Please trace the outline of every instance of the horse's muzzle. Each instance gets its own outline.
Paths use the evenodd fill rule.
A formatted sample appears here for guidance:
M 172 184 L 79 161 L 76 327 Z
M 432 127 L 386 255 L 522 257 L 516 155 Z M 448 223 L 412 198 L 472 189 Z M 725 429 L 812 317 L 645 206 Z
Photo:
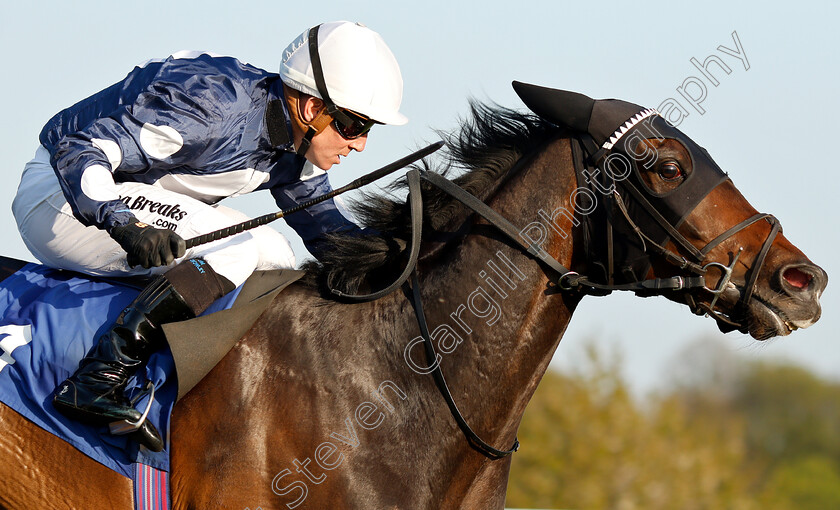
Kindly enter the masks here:
M 774 272 L 770 280 L 770 288 L 766 290 L 758 288 L 754 297 L 748 305 L 747 324 L 750 335 L 759 340 L 790 334 L 794 330 L 807 328 L 817 322 L 821 315 L 821 307 L 819 299 L 827 284 L 827 273 L 821 268 L 810 262 L 800 262 L 786 265 Z
M 820 318 L 821 310 L 819 300 L 826 287 L 828 279 L 827 273 L 817 265 L 808 262 L 804 263 L 787 265 L 775 273 L 775 281 L 782 293 L 788 297 L 796 307 L 802 308 L 802 312 L 806 313 L 809 317 L 801 317 L 791 318 L 791 323 L 798 328 L 805 328 L 813 324 Z

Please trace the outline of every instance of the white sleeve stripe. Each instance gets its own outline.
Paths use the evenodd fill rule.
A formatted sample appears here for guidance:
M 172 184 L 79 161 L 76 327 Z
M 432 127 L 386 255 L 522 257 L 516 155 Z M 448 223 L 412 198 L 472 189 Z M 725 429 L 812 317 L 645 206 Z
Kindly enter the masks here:
M 171 127 L 163 125 L 158 126 L 146 122 L 142 127 L 139 136 L 140 145 L 145 152 L 154 159 L 162 160 L 170 157 L 179 151 L 184 146 L 184 140 L 182 136 L 178 131 Z
M 111 172 L 116 171 L 122 162 L 122 152 L 120 146 L 115 141 L 104 139 L 95 138 L 91 140 L 92 144 L 103 152 L 111 165 Z
M 95 164 L 86 168 L 83 172 L 81 178 L 81 188 L 83 193 L 92 200 L 104 202 L 115 200 L 119 200 L 115 182 L 111 173 L 107 168 L 99 164 Z

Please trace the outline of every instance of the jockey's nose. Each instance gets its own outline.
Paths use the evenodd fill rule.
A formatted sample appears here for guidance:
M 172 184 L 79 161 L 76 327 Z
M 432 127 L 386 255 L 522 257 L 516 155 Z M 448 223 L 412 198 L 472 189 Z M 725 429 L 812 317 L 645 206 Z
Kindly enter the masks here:
M 368 135 L 366 132 L 365 134 L 357 138 L 352 140 L 352 141 L 349 145 L 350 148 L 358 152 L 362 152 L 365 148 Z

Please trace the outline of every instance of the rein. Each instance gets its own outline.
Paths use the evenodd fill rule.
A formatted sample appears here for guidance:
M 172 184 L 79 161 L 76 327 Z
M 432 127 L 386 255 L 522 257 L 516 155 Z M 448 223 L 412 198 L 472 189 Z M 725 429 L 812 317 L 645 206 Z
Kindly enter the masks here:
M 409 190 L 409 203 L 411 214 L 412 235 L 409 261 L 401 274 L 393 283 L 381 290 L 370 294 L 352 295 L 334 289 L 330 291 L 335 295 L 348 300 L 362 302 L 375 300 L 389 294 L 404 285 L 411 278 L 410 290 L 412 303 L 424 343 L 424 350 L 429 361 L 436 360 L 437 356 L 425 316 L 417 271 L 422 229 L 422 194 L 420 186 L 421 173 L 415 169 L 406 173 Z M 498 450 L 480 438 L 467 423 L 454 400 L 447 384 L 439 363 L 437 363 L 431 373 L 451 413 L 471 446 L 479 452 L 493 460 L 501 459 L 518 450 L 520 442 L 516 438 L 511 448 L 507 450 Z M 483 204 L 474 197 L 447 179 L 438 176 L 450 186 L 466 195 L 479 203 Z M 429 175 L 437 175 L 423 172 L 421 177 L 427 181 Z M 511 224 L 499 216 L 500 219 L 512 228 Z M 484 205 L 493 214 L 499 215 Z
M 524 244 L 520 238 L 520 231 L 509 221 L 489 206 L 445 177 L 432 172 L 413 169 L 406 173 L 412 232 L 408 263 L 398 278 L 391 284 L 375 293 L 352 295 L 330 288 L 333 294 L 347 300 L 361 302 L 379 299 L 405 285 L 409 291 L 424 344 L 424 349 L 430 364 L 438 358 L 429 330 L 423 306 L 417 269 L 422 233 L 422 194 L 420 184 L 421 179 L 437 187 L 483 218 L 502 233 L 521 250 L 557 276 L 548 280 L 563 291 L 577 291 L 594 295 L 606 295 L 615 290 L 625 290 L 648 296 L 683 290 L 702 289 L 715 295 L 710 305 L 698 304 L 690 292 L 686 294 L 686 302 L 695 314 L 708 314 L 717 321 L 721 330 L 725 332 L 742 328 L 742 324 L 714 309 L 719 297 L 731 284 L 731 274 L 743 248 L 739 249 L 728 266 L 717 262 L 702 263 L 710 251 L 735 234 L 763 219 L 770 223 L 771 230 L 752 266 L 742 295 L 735 310 L 743 310 L 753 295 L 756 281 L 773 241 L 782 228 L 779 221 L 770 214 L 758 213 L 728 229 L 716 237 L 699 251 L 669 222 L 658 212 L 643 194 L 629 182 L 622 183 L 630 193 L 679 246 L 685 249 L 695 261 L 691 261 L 654 241 L 633 221 L 621 196 L 615 187 L 610 195 L 612 202 L 642 241 L 646 253 L 650 250 L 672 264 L 696 275 L 649 279 L 623 284 L 599 283 L 566 267 L 536 244 Z M 452 415 L 471 447 L 492 460 L 503 459 L 519 449 L 519 442 L 516 438 L 510 449 L 504 450 L 497 449 L 480 438 L 467 423 L 454 400 L 438 362 L 431 373 Z M 705 274 L 713 267 L 721 271 L 722 275 L 714 289 L 707 287 Z M 613 265 L 613 252 L 609 249 L 609 267 Z M 612 231 L 607 236 L 612 247 Z M 603 156 L 603 150 L 595 153 Z M 601 156 L 597 163 L 604 162 Z

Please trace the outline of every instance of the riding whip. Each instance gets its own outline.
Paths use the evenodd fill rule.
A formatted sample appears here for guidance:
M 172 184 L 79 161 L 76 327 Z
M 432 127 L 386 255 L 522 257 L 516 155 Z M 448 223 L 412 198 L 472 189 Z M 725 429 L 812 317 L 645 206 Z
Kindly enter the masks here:
M 234 225 L 185 240 L 187 249 L 231 236 L 269 223 L 327 200 L 345 192 L 362 187 L 433 153 L 444 145 L 444 141 L 439 141 L 432 144 L 357 179 L 346 185 L 321 196 L 298 205 L 285 211 L 281 210 L 268 214 Z

